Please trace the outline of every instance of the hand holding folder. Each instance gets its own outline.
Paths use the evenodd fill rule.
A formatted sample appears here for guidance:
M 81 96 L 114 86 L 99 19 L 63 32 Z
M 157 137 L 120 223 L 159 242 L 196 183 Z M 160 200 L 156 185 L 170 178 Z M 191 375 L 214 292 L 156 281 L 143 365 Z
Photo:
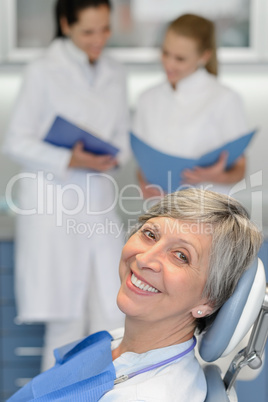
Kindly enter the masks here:
M 233 141 L 229 142 L 218 148 L 196 159 L 178 157 L 161 152 L 150 146 L 131 133 L 131 146 L 136 160 L 148 182 L 154 184 L 161 186 L 162 189 L 167 192 L 173 192 L 179 189 L 181 182 L 181 174 L 186 169 L 192 169 L 197 166 L 202 167 L 206 167 L 214 165 L 219 160 L 220 156 L 223 152 L 228 152 L 228 157 L 226 163 L 226 169 L 229 169 L 244 152 L 257 130 L 255 130 Z
M 116 167 L 118 163 L 117 159 L 111 155 L 107 154 L 101 155 L 92 153 L 84 150 L 83 143 L 79 142 L 74 145 L 69 163 L 69 168 L 76 168 L 92 170 L 99 172 L 105 172 Z
M 228 172 L 226 173 L 226 166 L 228 158 L 228 152 L 224 151 L 226 152 L 221 153 L 217 162 L 213 165 L 204 167 L 196 166 L 192 169 L 186 169 L 182 172 L 181 176 L 183 183 L 186 183 L 190 185 L 194 185 L 202 183 L 220 183 L 220 182 L 224 183 L 230 176 Z M 232 178 L 239 177 L 244 170 L 245 162 L 244 160 L 234 169 L 230 169 Z

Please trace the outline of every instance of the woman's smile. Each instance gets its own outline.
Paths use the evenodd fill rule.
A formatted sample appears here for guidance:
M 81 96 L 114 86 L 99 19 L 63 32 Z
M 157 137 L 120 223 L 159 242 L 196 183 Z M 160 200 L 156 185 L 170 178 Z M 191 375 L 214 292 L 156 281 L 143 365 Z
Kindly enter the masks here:
M 138 277 L 131 271 L 126 283 L 127 283 L 128 288 L 136 293 L 143 295 L 152 295 L 157 293 L 161 293 L 160 291 L 144 280 Z

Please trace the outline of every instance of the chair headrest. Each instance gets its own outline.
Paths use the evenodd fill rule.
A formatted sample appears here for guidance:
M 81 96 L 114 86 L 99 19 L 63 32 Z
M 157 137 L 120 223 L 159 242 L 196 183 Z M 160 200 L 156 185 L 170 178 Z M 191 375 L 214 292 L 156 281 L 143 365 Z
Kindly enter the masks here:
M 262 261 L 258 257 L 242 276 L 239 281 L 233 294 L 220 309 L 213 323 L 206 333 L 201 338 L 199 345 L 199 352 L 202 359 L 208 362 L 212 362 L 221 357 L 227 356 L 239 343 L 250 329 L 257 317 L 261 308 L 265 296 L 266 282 L 265 273 Z

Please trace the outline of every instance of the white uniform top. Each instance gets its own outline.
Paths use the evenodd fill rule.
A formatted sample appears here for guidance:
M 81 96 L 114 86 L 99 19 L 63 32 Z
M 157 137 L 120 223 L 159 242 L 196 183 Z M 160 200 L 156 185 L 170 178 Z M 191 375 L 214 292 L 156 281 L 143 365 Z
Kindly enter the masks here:
M 164 402 L 204 402 L 206 395 L 206 380 L 202 369 L 194 355 L 194 351 L 192 351 L 185 356 L 169 364 L 136 376 L 116 386 L 99 400 L 103 402 L 132 402 L 136 401 L 145 402 L 151 402 L 155 401 Z M 189 348 L 193 341 L 192 339 L 188 341 L 174 346 L 157 349 L 141 354 L 126 352 L 113 361 L 117 377 L 124 374 L 128 374 L 170 358 L 184 351 Z M 123 334 L 121 329 L 121 337 L 112 342 L 112 350 L 120 344 Z M 115 338 L 115 330 L 112 334 Z
M 92 310 L 99 308 L 98 321 L 105 321 L 105 316 L 114 317 L 115 325 L 122 325 L 115 320 L 119 313 L 115 300 L 119 285 L 118 272 L 118 264 L 123 242 L 116 230 L 121 228 L 121 223 L 115 213 L 115 182 L 110 178 L 88 170 L 68 168 L 71 151 L 42 141 L 57 114 L 74 123 L 99 134 L 103 139 L 111 142 L 120 148 L 119 161 L 126 159 L 128 144 L 128 122 L 125 86 L 125 75 L 122 66 L 102 54 L 95 67 L 90 66 L 87 56 L 69 40 L 58 39 L 53 42 L 44 55 L 27 67 L 25 77 L 5 141 L 4 150 L 29 173 L 27 178 L 18 180 L 20 188 L 18 204 L 21 209 L 33 211 L 27 216 L 19 212 L 17 222 L 16 255 L 16 293 L 18 305 L 18 318 L 23 321 L 44 321 L 52 319 L 72 319 L 80 317 L 91 284 L 92 299 L 98 294 L 99 300 L 92 304 Z M 102 330 L 103 326 L 92 326 L 92 331 Z
M 216 78 L 204 69 L 200 69 L 177 83 L 175 91 L 168 82 L 162 83 L 144 92 L 138 102 L 136 115 L 134 120 L 133 133 L 155 148 L 165 153 L 186 158 L 197 158 L 229 141 L 236 139 L 247 132 L 245 114 L 242 102 L 238 94 L 221 84 Z
M 101 56 L 95 67 L 90 66 L 86 54 L 76 47 L 69 40 L 57 39 L 51 45 L 43 56 L 28 66 L 26 70 L 25 77 L 7 135 L 4 150 L 16 160 L 28 168 L 37 169 L 43 169 L 59 177 L 66 177 L 71 151 L 63 148 L 55 147 L 42 141 L 56 116 L 60 115 L 78 125 L 97 133 L 105 140 L 110 141 L 120 148 L 124 153 L 127 147 L 128 140 L 127 134 L 127 109 L 125 87 L 125 74 L 121 65 L 107 56 Z

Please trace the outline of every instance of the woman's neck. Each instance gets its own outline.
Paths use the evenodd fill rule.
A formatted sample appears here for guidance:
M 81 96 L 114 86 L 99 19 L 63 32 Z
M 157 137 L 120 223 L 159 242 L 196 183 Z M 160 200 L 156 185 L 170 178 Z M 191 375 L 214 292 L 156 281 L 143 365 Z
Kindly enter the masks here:
M 178 90 L 178 88 L 180 85 L 180 83 L 186 82 L 190 80 L 195 76 L 196 76 L 199 71 L 203 71 L 205 69 L 203 68 L 197 68 L 189 74 L 184 77 L 180 79 L 175 83 L 170 83 L 171 86 L 174 91 Z
M 132 352 L 140 354 L 155 349 L 166 347 L 185 342 L 193 337 L 195 326 L 192 317 L 180 322 L 179 324 L 168 326 L 166 322 L 160 322 L 154 323 L 146 322 L 127 317 L 125 324 L 125 331 L 123 339 L 119 346 L 112 351 L 113 360 L 117 358 L 122 354 L 126 352 Z

